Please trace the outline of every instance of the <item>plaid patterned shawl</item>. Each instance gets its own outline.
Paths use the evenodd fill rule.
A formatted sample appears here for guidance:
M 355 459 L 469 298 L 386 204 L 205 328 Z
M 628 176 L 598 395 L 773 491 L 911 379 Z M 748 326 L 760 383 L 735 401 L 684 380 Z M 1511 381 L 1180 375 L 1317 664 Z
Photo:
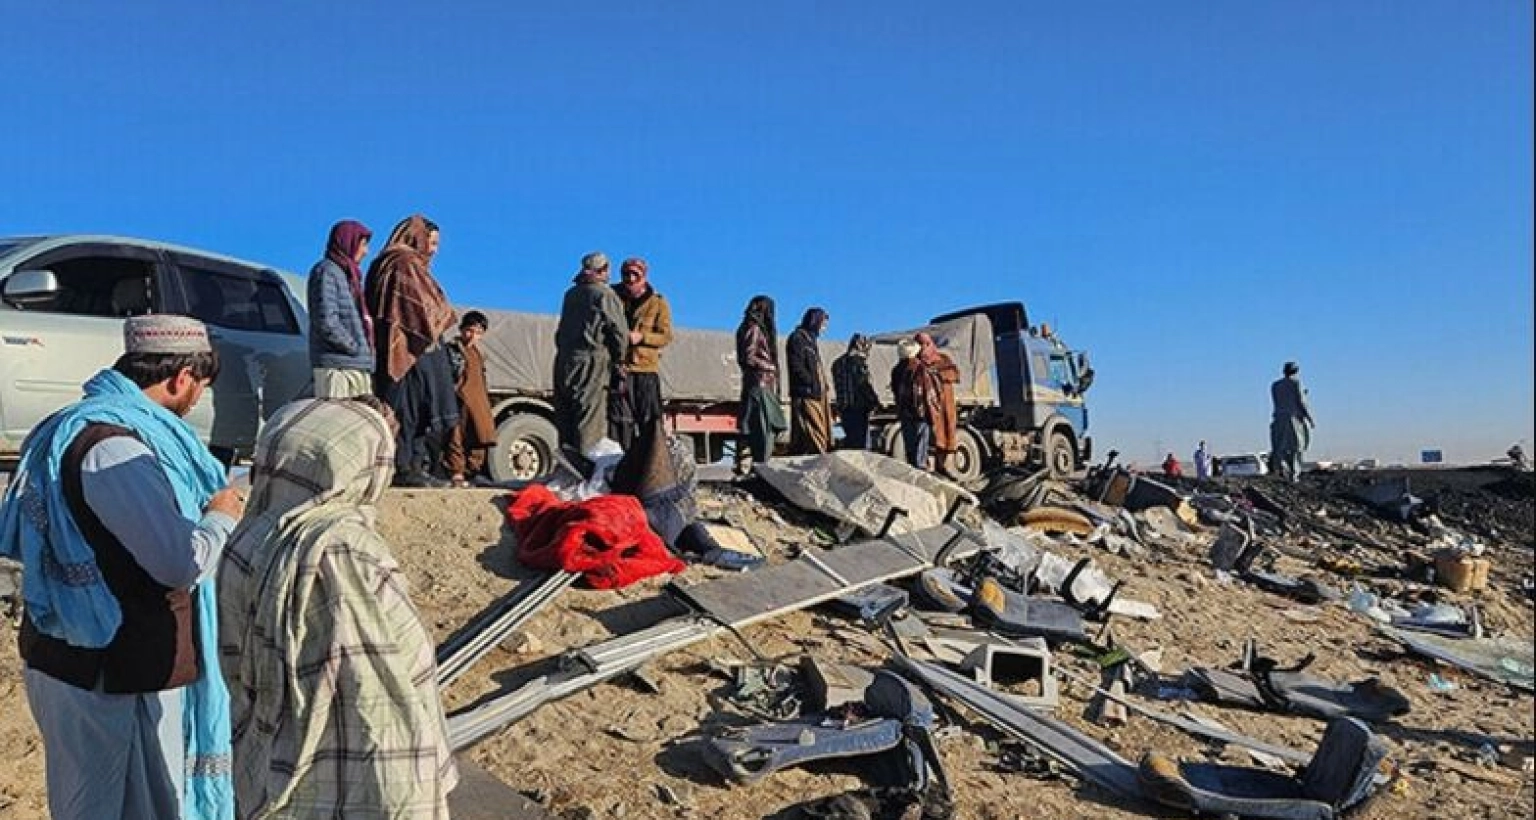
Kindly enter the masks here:
M 426 253 L 429 231 L 426 220 L 417 214 L 404 220 L 393 230 L 386 247 L 370 267 L 364 287 L 367 306 L 374 319 L 376 336 L 377 369 L 394 382 L 401 381 L 423 352 L 438 342 L 442 335 L 454 326 L 455 314 L 430 269 L 430 258 Z
M 225 551 L 220 568 L 220 662 L 231 692 L 237 817 L 242 819 L 292 817 L 448 818 L 446 795 L 457 781 L 435 683 L 434 647 L 429 633 L 409 599 L 403 574 L 374 527 L 374 504 L 390 482 L 394 436 L 382 415 L 357 400 L 302 400 L 282 408 L 263 431 L 254 457 L 252 494 L 245 517 Z

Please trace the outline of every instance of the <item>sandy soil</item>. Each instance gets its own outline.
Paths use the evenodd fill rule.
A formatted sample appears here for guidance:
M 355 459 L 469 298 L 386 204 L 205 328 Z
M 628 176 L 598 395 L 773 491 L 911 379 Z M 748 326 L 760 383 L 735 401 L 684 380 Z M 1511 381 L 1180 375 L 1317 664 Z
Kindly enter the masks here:
M 1233 662 L 1245 637 L 1254 636 L 1267 653 L 1285 662 L 1315 652 L 1314 673 L 1343 680 L 1375 675 L 1409 695 L 1412 713 L 1380 728 L 1404 774 L 1399 786 L 1379 796 L 1357 816 L 1374 820 L 1531 817 L 1534 813 L 1532 782 L 1509 769 L 1479 769 L 1472 734 L 1529 744 L 1536 732 L 1533 698 L 1454 670 L 1433 670 L 1372 633 L 1367 623 L 1338 606 L 1311 609 L 1240 584 L 1219 584 L 1204 563 L 1206 534 L 1138 561 L 1095 552 L 1100 567 L 1128 582 L 1124 595 L 1156 604 L 1166 616 L 1157 622 L 1115 621 L 1115 637 L 1136 648 L 1162 647 L 1165 671 Z M 852 767 L 784 771 L 752 787 L 728 787 L 701 764 L 693 739 L 714 725 L 741 720 L 718 706 L 729 681 L 711 670 L 711 662 L 750 659 L 749 650 L 732 638 L 695 645 L 656 662 L 646 675 L 658 692 L 624 679 L 550 705 L 473 747 L 469 754 L 493 773 L 565 818 L 777 818 L 795 803 L 859 786 Z M 510 532 L 503 526 L 504 495 L 490 490 L 404 491 L 391 491 L 381 509 L 381 528 L 410 574 L 418 607 L 441 641 L 530 574 L 513 563 Z M 515 685 L 527 676 L 517 667 L 649 623 L 659 612 L 645 603 L 662 585 L 654 580 L 620 592 L 571 591 L 531 621 L 525 634 L 496 649 L 442 695 L 450 711 Z M 1147 816 L 1070 782 L 995 772 L 994 733 L 980 723 L 962 723 L 964 729 L 940 743 L 962 818 L 1113 818 Z M 11 627 L 0 638 L 0 757 L 13 761 L 0 776 L 0 818 L 23 820 L 46 817 L 42 751 L 24 699 Z M 758 653 L 770 657 L 814 654 L 878 665 L 883 651 L 858 625 L 828 612 L 798 612 L 744 633 Z M 1242 751 L 1217 749 L 1142 717 L 1112 731 L 1088 722 L 1087 691 L 1068 686 L 1059 713 L 1134 759 L 1147 749 L 1248 764 Z M 704 514 L 721 516 L 753 535 L 777 560 L 787 544 L 806 541 L 813 522 L 790 511 L 776 512 L 732 486 L 708 486 L 699 491 Z M 1312 750 L 1324 726 L 1315 720 L 1192 705 L 1188 708 L 1250 736 L 1304 750 Z M 1496 589 L 1479 597 L 1489 626 L 1525 636 L 1533 635 L 1533 608 L 1527 600 Z M 1452 693 L 1436 694 L 1426 684 L 1432 670 L 1458 685 Z M 1512 546 L 1498 558 L 1530 568 L 1530 549 Z M 1091 669 L 1085 662 L 1058 656 L 1058 661 L 1082 674 Z M 1087 554 L 1088 547 L 1062 547 L 1065 555 Z

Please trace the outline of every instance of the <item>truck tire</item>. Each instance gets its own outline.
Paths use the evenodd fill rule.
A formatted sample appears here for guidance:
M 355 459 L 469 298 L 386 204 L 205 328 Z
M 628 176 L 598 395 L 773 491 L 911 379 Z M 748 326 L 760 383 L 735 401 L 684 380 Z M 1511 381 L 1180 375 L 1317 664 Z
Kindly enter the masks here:
M 1072 441 L 1067 434 L 1058 429 L 1050 432 L 1047 438 L 1044 456 L 1046 469 L 1051 478 L 1061 480 L 1069 477 L 1076 472 L 1077 460 Z
M 947 471 L 952 479 L 961 484 L 968 484 L 981 478 L 983 473 L 984 453 L 981 445 L 975 434 L 968 429 L 962 428 L 957 431 L 955 452 L 950 456 L 946 465 Z
M 502 420 L 497 429 L 497 441 L 489 459 L 488 468 L 492 479 L 498 482 L 534 480 L 552 471 L 558 449 L 558 433 L 551 422 L 537 415 L 513 413 Z

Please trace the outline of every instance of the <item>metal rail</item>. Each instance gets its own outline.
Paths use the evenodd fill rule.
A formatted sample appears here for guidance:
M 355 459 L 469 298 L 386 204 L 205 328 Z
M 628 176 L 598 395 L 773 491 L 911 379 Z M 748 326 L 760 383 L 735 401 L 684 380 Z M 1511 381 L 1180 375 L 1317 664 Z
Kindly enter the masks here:
M 511 635 L 533 615 L 552 601 L 579 577 L 579 573 L 555 572 L 535 581 L 526 582 L 515 589 L 470 625 L 441 646 L 437 652 L 437 686 L 442 689 L 452 683 L 495 646 Z

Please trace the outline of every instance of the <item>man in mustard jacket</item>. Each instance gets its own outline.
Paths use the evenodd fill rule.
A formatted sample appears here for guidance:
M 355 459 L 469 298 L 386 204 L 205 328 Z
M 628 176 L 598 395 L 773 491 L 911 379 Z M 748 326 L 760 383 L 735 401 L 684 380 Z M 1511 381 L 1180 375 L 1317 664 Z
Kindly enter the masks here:
M 621 283 L 615 287 L 622 302 L 629 329 L 629 348 L 623 364 L 627 375 L 627 399 L 629 412 L 625 429 L 613 431 L 619 435 L 614 437 L 627 449 L 634 438 L 635 431 L 646 429 L 663 415 L 660 376 L 661 350 L 673 340 L 671 310 L 665 298 L 652 287 L 648 280 L 648 264 L 643 258 L 628 258 L 621 264 Z

